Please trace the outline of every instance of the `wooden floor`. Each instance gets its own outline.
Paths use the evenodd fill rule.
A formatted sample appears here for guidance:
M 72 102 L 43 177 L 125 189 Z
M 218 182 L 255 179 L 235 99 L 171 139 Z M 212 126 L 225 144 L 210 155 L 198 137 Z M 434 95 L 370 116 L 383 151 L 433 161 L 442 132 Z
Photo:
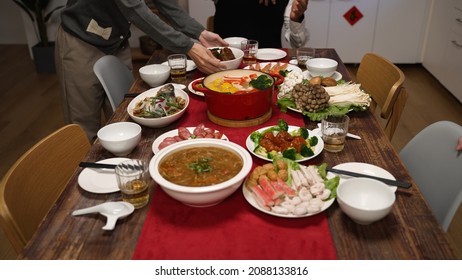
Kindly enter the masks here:
M 33 62 L 30 58 L 26 45 L 0 45 L 0 97 L 2 101 L 0 105 L 0 166 L 0 179 L 17 158 L 36 142 L 64 124 L 60 104 L 59 90 L 56 75 L 52 74 L 36 74 Z M 443 120 L 450 120 L 462 125 L 462 104 L 457 100 L 427 71 L 419 64 L 414 65 L 398 65 L 403 71 L 406 77 L 405 85 L 410 95 L 400 123 L 392 140 L 392 144 L 398 151 L 418 132 L 426 126 L 436 121 Z M 0 259 L 14 259 L 16 255 L 0 229 Z M 358 65 L 347 65 L 353 77 Z M 133 68 L 137 69 L 145 62 L 142 60 L 136 60 Z

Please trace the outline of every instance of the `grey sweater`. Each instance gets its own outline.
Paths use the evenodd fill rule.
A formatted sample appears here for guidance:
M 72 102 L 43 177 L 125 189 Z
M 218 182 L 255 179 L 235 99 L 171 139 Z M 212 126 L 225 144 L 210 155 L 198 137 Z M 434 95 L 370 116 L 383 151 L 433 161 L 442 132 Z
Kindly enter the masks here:
M 175 0 L 152 0 L 155 4 L 160 13 L 170 20 L 172 26 L 168 25 L 148 8 L 144 1 L 138 0 L 69 0 L 65 9 L 63 9 L 61 16 L 62 26 L 65 31 L 82 40 L 96 47 L 106 54 L 113 53 L 122 46 L 130 36 L 130 24 L 133 24 L 165 48 L 177 53 L 186 53 L 192 48 L 193 42 L 191 38 L 198 39 L 200 34 L 205 28 L 195 20 L 185 11 L 181 8 Z

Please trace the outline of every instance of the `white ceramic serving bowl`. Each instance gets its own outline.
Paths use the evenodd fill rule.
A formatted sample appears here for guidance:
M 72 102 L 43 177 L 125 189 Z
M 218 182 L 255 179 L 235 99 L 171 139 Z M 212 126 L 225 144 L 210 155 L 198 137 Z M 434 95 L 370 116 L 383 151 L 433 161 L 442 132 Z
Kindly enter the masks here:
M 133 109 L 137 102 L 146 98 L 147 97 L 151 97 L 156 96 L 158 90 L 164 86 L 160 86 L 155 88 L 150 89 L 140 94 L 133 99 L 129 104 L 127 108 L 127 111 L 130 117 L 136 122 L 144 126 L 155 128 L 164 127 L 179 119 L 185 112 L 189 104 L 189 97 L 187 93 L 183 90 L 178 87 L 175 87 L 175 96 L 180 96 L 186 100 L 186 104 L 184 108 L 180 111 L 175 114 L 164 117 L 158 118 L 144 118 L 133 115 Z
M 387 185 L 379 181 L 373 179 L 357 177 L 359 178 L 352 178 L 341 182 L 337 189 L 337 200 L 343 212 L 358 224 L 365 225 L 375 222 L 385 217 L 390 212 L 395 201 L 395 192 Z
M 252 158 L 248 151 L 242 147 L 232 142 L 219 139 L 211 139 L 204 138 L 198 139 L 182 141 L 168 146 L 159 151 L 159 153 L 155 154 L 150 163 L 149 168 L 150 174 L 154 181 L 171 197 L 187 205 L 195 207 L 206 207 L 215 205 L 221 202 L 236 191 L 240 186 L 250 171 L 252 166 Z M 243 161 L 243 167 L 236 176 L 224 182 L 214 185 L 199 187 L 191 187 L 175 184 L 170 182 L 161 176 L 158 169 L 159 165 L 165 157 L 179 150 L 193 147 L 217 147 L 226 149 L 238 155 Z
M 107 150 L 113 154 L 117 156 L 125 156 L 129 154 L 138 144 L 140 142 L 142 129 L 140 125 L 132 122 L 118 122 L 110 124 L 103 127 L 97 132 L 97 136 L 102 146 Z
M 317 76 L 329 77 L 333 75 L 337 69 L 338 63 L 336 60 L 325 58 L 312 58 L 307 61 L 306 64 L 307 69 L 312 77 Z
M 140 77 L 149 85 L 152 87 L 156 87 L 161 85 L 165 83 L 166 82 L 170 75 L 170 68 L 168 65 L 158 64 L 151 64 L 141 67 L 139 70 Z
M 241 49 L 241 42 L 247 40 L 247 38 L 241 37 L 228 37 L 223 40 L 229 44 L 229 47 L 238 48 L 236 49 Z
M 221 61 L 221 63 L 225 65 L 227 70 L 237 69 L 240 65 L 242 61 L 244 54 L 244 53 L 240 48 L 228 47 L 233 53 L 235 57 L 235 59 L 226 61 Z M 208 49 L 222 49 L 225 47 L 212 47 Z

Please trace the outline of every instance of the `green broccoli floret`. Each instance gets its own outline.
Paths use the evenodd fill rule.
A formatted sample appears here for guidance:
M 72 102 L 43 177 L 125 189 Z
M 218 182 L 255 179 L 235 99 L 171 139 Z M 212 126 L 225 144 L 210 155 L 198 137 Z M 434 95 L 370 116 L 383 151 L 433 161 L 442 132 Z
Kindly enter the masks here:
M 316 146 L 318 143 L 318 138 L 315 136 L 313 136 L 308 139 L 310 140 L 308 140 L 311 147 Z
M 272 86 L 273 84 L 273 79 L 270 78 L 266 75 L 260 75 L 255 79 L 250 81 L 249 84 L 253 87 L 257 89 L 264 90 Z
M 257 131 L 256 131 L 252 133 L 251 132 L 250 138 L 253 142 L 255 145 L 255 146 L 259 145 L 260 141 L 263 137 L 263 133 L 261 133 Z
M 301 147 L 301 149 L 300 154 L 304 157 L 310 157 L 314 155 L 314 154 L 313 150 L 309 147 L 307 145 L 303 144 Z
M 288 127 L 289 127 L 286 121 L 282 119 L 278 120 L 278 127 L 279 127 L 281 131 L 288 131 Z
M 262 156 L 267 157 L 268 155 L 267 151 L 263 146 L 257 145 L 254 149 L 254 153 Z
M 297 155 L 296 157 L 297 152 L 296 152 L 295 148 L 289 148 L 285 150 L 284 150 L 282 154 L 284 158 L 287 158 L 292 160 L 296 160 Z
M 296 130 L 291 132 L 291 135 L 294 136 L 300 136 L 304 138 L 304 139 L 308 139 L 309 135 L 309 133 L 307 129 L 302 127 L 300 127 L 300 128 Z
M 279 155 L 279 153 L 278 152 L 273 150 L 274 151 L 269 151 L 271 152 L 267 153 L 267 158 L 269 159 L 273 159 L 278 157 Z

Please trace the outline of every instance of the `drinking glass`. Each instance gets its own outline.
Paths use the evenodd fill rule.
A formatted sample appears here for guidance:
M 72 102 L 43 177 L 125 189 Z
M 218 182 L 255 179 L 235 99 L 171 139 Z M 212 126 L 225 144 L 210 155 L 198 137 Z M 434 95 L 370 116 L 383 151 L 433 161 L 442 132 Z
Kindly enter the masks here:
M 308 60 L 315 57 L 315 49 L 313 48 L 299 48 L 296 50 L 297 62 L 297 66 L 303 70 L 301 71 L 307 70 L 306 63 Z
M 131 160 L 124 161 L 118 164 L 115 169 L 116 176 L 119 188 L 122 194 L 122 200 L 131 203 L 136 209 L 141 208 L 148 204 L 149 198 L 149 189 L 150 179 L 148 169 L 148 163 L 142 160 L 135 159 Z
M 324 142 L 324 150 L 331 152 L 339 152 L 344 149 L 346 134 L 347 136 L 349 122 L 349 118 L 346 114 L 341 116 L 329 116 L 321 121 L 321 126 L 322 138 Z
M 173 82 L 184 82 L 186 79 L 187 59 L 186 55 L 182 54 L 173 54 L 168 57 L 168 63 L 170 67 L 170 75 Z
M 241 48 L 244 53 L 243 59 L 243 63 L 248 65 L 257 63 L 258 42 L 259 41 L 253 40 L 245 40 L 241 42 Z

